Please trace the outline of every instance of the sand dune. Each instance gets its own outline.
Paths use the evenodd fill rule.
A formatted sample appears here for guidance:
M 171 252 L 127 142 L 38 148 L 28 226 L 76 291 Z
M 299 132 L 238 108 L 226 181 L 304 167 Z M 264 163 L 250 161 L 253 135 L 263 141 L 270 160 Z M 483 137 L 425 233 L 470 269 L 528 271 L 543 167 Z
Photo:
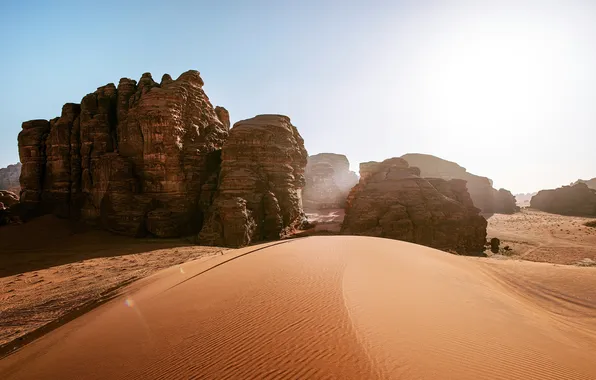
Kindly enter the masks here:
M 363 379 L 596 379 L 596 271 L 592 268 L 563 267 L 546 264 L 461 257 L 404 242 L 364 237 L 329 236 L 290 240 L 242 249 L 204 261 L 195 261 L 176 266 L 139 281 L 124 289 L 122 295 L 56 330 L 0 361 L 0 379 L 191 379 L 303 379 L 310 378 Z

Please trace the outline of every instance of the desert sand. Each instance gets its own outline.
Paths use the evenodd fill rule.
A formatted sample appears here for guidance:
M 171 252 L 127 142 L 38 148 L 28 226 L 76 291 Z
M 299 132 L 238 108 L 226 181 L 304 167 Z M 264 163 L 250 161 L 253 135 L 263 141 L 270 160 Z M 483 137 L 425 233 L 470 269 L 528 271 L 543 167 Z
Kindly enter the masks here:
M 0 357 L 61 324 L 110 299 L 115 295 L 118 288 L 163 269 L 195 259 L 205 259 L 222 253 L 227 249 L 194 246 L 179 240 L 135 239 L 112 235 L 108 232 L 89 229 L 52 216 L 45 216 L 22 225 L 4 226 L 0 231 Z
M 587 265 L 596 264 L 596 228 L 586 226 L 585 223 L 594 219 L 553 214 L 523 208 L 521 212 L 509 215 L 501 214 L 487 215 L 488 225 L 487 231 L 489 239 L 495 236 L 501 240 L 501 247 L 509 246 L 511 251 L 503 252 L 511 258 L 542 262 L 575 265 Z
M 120 289 L 117 297 L 55 330 L 0 361 L 0 379 L 155 379 L 159 378 L 196 379 L 338 378 L 348 379 L 596 379 L 596 273 L 594 269 L 510 260 L 506 261 L 458 256 L 405 242 L 368 237 L 320 236 L 271 243 L 235 250 L 208 260 L 188 262 L 162 271 Z

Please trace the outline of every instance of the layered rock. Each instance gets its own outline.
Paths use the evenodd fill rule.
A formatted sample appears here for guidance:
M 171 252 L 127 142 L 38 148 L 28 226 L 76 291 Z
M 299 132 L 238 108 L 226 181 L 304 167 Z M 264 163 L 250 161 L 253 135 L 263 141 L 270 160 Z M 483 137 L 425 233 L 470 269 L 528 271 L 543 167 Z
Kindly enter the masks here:
M 347 196 L 352 187 L 358 182 L 358 176 L 354 172 L 349 170 L 349 162 L 346 156 L 339 154 L 325 153 L 309 156 L 305 172 L 306 185 L 302 193 L 303 205 L 305 209 L 317 210 L 343 208 L 345 204 Z
M 9 165 L 5 168 L 0 168 L 0 190 L 5 190 L 10 191 L 16 194 L 20 194 L 20 177 L 22 164 L 20 162 L 13 165 Z
M 221 158 L 221 167 L 218 190 L 213 194 L 212 203 L 204 226 L 198 238 L 200 244 L 221 245 L 235 247 L 247 245 L 258 241 L 279 239 L 301 225 L 304 221 L 300 193 L 305 184 L 304 172 L 307 161 L 307 153 L 304 147 L 304 141 L 288 117 L 279 115 L 260 115 L 253 118 L 237 122 L 231 130 L 228 138 L 223 147 Z M 205 190 L 212 190 L 213 186 L 207 186 Z M 202 202 L 209 203 L 207 198 Z
M 584 183 L 578 183 L 571 186 L 565 186 L 552 190 L 541 190 L 531 199 L 530 206 L 533 208 L 551 213 L 564 215 L 587 216 L 596 216 L 596 190 L 590 188 Z
M 201 205 L 202 187 L 216 176 L 219 169 L 219 152 L 228 133 L 228 127 L 221 120 L 202 89 L 203 82 L 198 72 L 190 70 L 174 80 L 167 74 L 157 84 L 147 72 L 138 82 L 125 78 L 121 79 L 119 85 L 109 84 L 84 97 L 80 104 L 65 104 L 60 117 L 50 121 L 36 120 L 23 123 L 23 130 L 19 136 L 19 152 L 23 166 L 21 177 L 21 199 L 24 207 L 46 213 L 83 220 L 122 234 L 137 236 L 149 233 L 161 237 L 172 237 L 197 233 L 202 226 L 204 209 Z
M 467 172 L 467 170 L 456 163 L 439 158 L 431 155 L 410 153 L 402 156 L 410 165 L 420 168 L 422 177 L 439 178 L 448 180 L 455 179 L 461 179 L 466 181 L 468 191 L 476 207 L 480 208 L 483 213 L 513 213 L 519 210 L 515 206 L 515 199 L 511 193 L 504 189 L 497 190 L 493 188 L 493 182 L 488 178 L 475 175 Z
M 360 181 L 351 191 L 348 197 L 345 218 L 342 227 L 342 234 L 375 236 L 407 241 L 445 250 L 449 250 L 464 254 L 479 254 L 483 251 L 486 238 L 487 221 L 479 214 L 479 209 L 475 207 L 466 187 L 465 181 L 457 179 L 447 180 L 439 178 L 421 178 L 419 168 L 408 166 L 408 162 L 401 158 L 392 158 L 381 162 L 369 162 L 360 164 Z

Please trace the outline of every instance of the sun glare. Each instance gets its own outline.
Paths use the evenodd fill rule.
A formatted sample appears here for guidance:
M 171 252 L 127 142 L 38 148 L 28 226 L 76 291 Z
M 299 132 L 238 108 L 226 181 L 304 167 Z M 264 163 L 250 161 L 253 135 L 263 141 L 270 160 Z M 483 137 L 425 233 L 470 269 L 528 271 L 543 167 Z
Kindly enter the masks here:
M 428 48 L 423 69 L 421 92 L 426 99 L 426 104 L 431 104 L 434 119 L 444 125 L 467 129 L 478 127 L 481 120 L 483 126 L 506 128 L 513 128 L 521 122 L 533 123 L 546 117 L 553 103 L 558 90 L 557 78 L 565 69 L 561 50 L 566 48 L 563 34 L 542 24 L 511 24 L 509 28 L 485 22 L 461 23 L 452 33 L 440 35 Z

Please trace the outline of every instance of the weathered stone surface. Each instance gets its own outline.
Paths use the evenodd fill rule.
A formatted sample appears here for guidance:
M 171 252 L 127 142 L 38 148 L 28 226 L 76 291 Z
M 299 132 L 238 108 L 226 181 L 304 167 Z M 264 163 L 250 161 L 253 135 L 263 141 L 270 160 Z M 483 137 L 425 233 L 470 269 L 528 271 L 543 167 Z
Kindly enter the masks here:
M 494 208 L 495 212 L 506 214 L 512 214 L 520 210 L 519 206 L 517 206 L 517 202 L 515 196 L 509 191 L 505 189 L 501 188 L 501 189 L 493 191 L 494 204 Z
M 218 106 L 215 107 L 215 112 L 218 118 L 226 128 L 228 131 L 230 128 L 230 124 L 231 126 L 229 113 L 224 107 Z
M 0 203 L 2 203 L 4 207 L 8 208 L 19 202 L 19 196 L 14 193 L 10 191 L 6 190 L 0 190 Z
M 352 187 L 358 183 L 358 176 L 354 172 L 349 170 L 349 162 L 346 156 L 339 154 L 325 153 L 309 156 L 305 172 L 306 185 L 302 192 L 303 204 L 305 209 L 316 210 L 344 208 L 347 196 Z
M 541 190 L 531 199 L 530 206 L 533 208 L 551 213 L 565 215 L 592 216 L 596 216 L 596 190 L 590 188 L 584 183 L 578 183 L 572 186 L 565 186 L 552 190 Z
M 9 165 L 5 168 L 0 168 L 0 190 L 7 190 L 13 192 L 18 195 L 20 192 L 20 180 L 19 180 L 21 172 L 22 165 L 20 162 L 16 164 Z
M 181 236 L 198 233 L 203 223 L 202 188 L 213 184 L 219 170 L 219 153 L 229 129 L 222 123 L 202 89 L 203 82 L 198 72 L 190 70 L 174 81 L 167 73 L 158 85 L 147 72 L 138 82 L 125 78 L 121 79 L 117 89 L 114 84 L 109 84 L 84 97 L 80 104 L 65 104 L 61 117 L 51 121 L 39 120 L 24 123 L 19 139 L 19 148 L 23 170 L 21 181 L 23 201 L 40 212 L 79 219 L 122 234 L 138 236 L 148 233 L 161 237 Z
M 491 179 L 468 173 L 466 169 L 455 163 L 431 155 L 410 153 L 402 156 L 411 166 L 420 168 L 422 177 L 441 178 L 446 180 L 457 179 L 461 179 L 467 181 L 467 189 L 476 207 L 480 208 L 483 213 L 512 213 L 516 211 L 515 204 L 515 198 L 507 191 L 503 189 L 503 192 L 495 190 Z M 513 209 L 510 205 L 514 205 Z
M 39 206 L 43 189 L 46 165 L 46 148 L 45 141 L 50 131 L 50 123 L 46 120 L 33 120 L 22 123 L 22 130 L 18 136 L 19 154 L 22 165 L 20 181 L 21 189 L 20 198 L 21 202 L 29 208 L 35 208 Z
M 307 153 L 304 147 L 304 141 L 288 117 L 279 115 L 260 115 L 253 118 L 237 122 L 230 131 L 230 136 L 223 146 L 219 187 L 216 193 L 205 224 L 199 236 L 199 243 L 237 247 L 264 240 L 276 240 L 300 226 L 305 220 L 301 204 L 300 193 L 305 184 L 304 173 L 307 160 Z
M 342 234 L 375 236 L 403 240 L 446 250 L 451 250 L 464 254 L 481 254 L 485 245 L 487 221 L 479 214 L 479 209 L 474 206 L 467 190 L 465 181 L 456 179 L 448 180 L 436 178 L 426 179 L 419 177 L 420 172 L 418 168 L 410 167 L 403 158 L 393 158 L 380 162 L 369 162 L 360 164 L 360 181 L 349 193 L 346 214 L 342 227 Z

